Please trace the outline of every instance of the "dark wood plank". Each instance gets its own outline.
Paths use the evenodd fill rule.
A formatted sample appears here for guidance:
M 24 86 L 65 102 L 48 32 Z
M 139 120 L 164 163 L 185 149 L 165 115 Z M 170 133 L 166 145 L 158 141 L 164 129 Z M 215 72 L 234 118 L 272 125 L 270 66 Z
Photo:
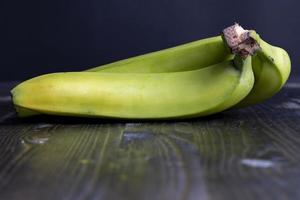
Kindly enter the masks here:
M 67 118 L 61 117 L 39 117 L 23 120 L 16 118 L 10 105 L 8 93 L 0 93 L 0 119 L 0 199 L 63 199 L 211 199 L 300 199 L 300 193 L 298 186 L 300 182 L 300 83 L 289 83 L 275 98 L 262 104 L 244 109 L 228 111 L 209 117 L 192 120 L 173 122 L 125 122 L 105 121 L 98 119 Z

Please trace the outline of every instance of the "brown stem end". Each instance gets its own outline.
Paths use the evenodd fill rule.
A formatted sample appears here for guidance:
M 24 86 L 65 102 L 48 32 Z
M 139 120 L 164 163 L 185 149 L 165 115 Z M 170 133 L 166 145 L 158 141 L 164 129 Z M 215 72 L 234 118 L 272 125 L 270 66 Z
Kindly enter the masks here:
M 243 29 L 239 24 L 235 23 L 235 24 L 231 26 L 224 29 L 223 32 L 222 36 L 228 46 L 233 54 L 239 55 L 244 58 L 250 55 L 254 55 L 260 48 L 260 47 L 256 38 L 252 37 L 250 33 L 251 33 L 251 31 Z

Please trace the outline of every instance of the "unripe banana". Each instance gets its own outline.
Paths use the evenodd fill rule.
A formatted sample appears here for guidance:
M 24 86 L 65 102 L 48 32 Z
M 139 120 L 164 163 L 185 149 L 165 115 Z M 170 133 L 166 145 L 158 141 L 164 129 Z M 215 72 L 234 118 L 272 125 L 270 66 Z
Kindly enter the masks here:
M 103 72 L 126 73 L 154 73 L 169 72 L 186 71 L 203 68 L 212 65 L 228 60 L 232 59 L 233 55 L 228 51 L 227 47 L 222 40 L 221 36 L 217 36 L 215 37 L 207 38 L 171 48 L 166 49 L 126 59 L 115 62 L 97 67 L 86 70 L 92 72 Z
M 187 71 L 191 70 L 204 68 L 227 60 L 231 60 L 234 56 L 228 50 L 221 37 L 222 36 L 217 36 L 196 41 L 170 48 L 147 54 L 126 59 L 108 64 L 86 70 L 90 72 L 102 72 L 125 73 L 163 73 L 168 72 Z M 19 116 L 25 117 L 28 116 L 38 115 L 39 113 L 35 111 L 26 108 L 16 107 Z
M 131 119 L 164 119 L 198 117 L 211 114 L 225 110 L 236 104 L 244 98 L 250 91 L 253 86 L 254 80 L 254 76 L 252 71 L 251 58 L 249 57 L 245 59 L 237 58 L 233 61 L 227 61 L 201 69 L 191 71 L 164 73 L 107 73 L 79 72 L 57 73 L 45 75 L 31 79 L 22 83 L 12 90 L 14 104 L 18 107 L 28 109 L 42 113 L 48 114 L 78 116 L 118 118 Z
M 291 62 L 288 54 L 284 49 L 270 45 L 259 37 L 259 35 L 254 31 L 245 30 L 237 24 L 236 24 L 223 30 L 223 35 L 201 40 L 148 54 L 131 58 L 94 68 L 87 70 L 94 72 L 115 72 L 113 73 L 127 72 L 150 73 L 165 72 L 186 71 L 209 66 L 232 58 L 233 54 L 239 54 L 244 51 L 247 54 L 253 54 L 252 60 L 252 64 L 255 77 L 255 83 L 249 95 L 235 107 L 243 107 L 259 103 L 271 97 L 279 91 L 288 79 L 291 68 Z M 247 40 L 261 48 L 253 48 L 248 52 L 244 45 Z M 229 50 L 224 47 L 228 46 Z M 223 36 L 224 43 L 222 40 Z
M 289 76 L 291 68 L 291 62 L 288 53 L 284 49 L 277 47 L 271 45 L 262 40 L 257 40 L 260 47 L 261 47 L 253 57 L 252 60 L 253 71 L 255 76 L 255 82 L 253 87 L 250 93 L 239 103 L 235 107 L 239 108 L 240 107 L 244 107 L 256 104 L 261 102 L 271 97 L 277 93 L 283 86 L 286 82 Z
M 187 71 L 204 68 L 233 58 L 233 54 L 231 54 L 228 50 L 221 37 L 222 36 L 213 37 L 192 42 L 174 47 L 147 54 L 126 59 L 108 64 L 86 70 L 86 71 L 91 72 L 102 72 L 125 73 L 163 73 L 168 72 Z M 23 117 L 36 115 L 40 114 L 37 112 L 29 109 L 18 107 L 16 107 L 19 116 Z
M 232 53 L 241 55 L 246 54 L 252 54 L 252 65 L 255 77 L 255 81 L 254 86 L 249 94 L 239 103 L 234 107 L 243 107 L 258 103 L 272 96 L 279 91 L 286 81 L 289 75 L 291 65 L 289 57 L 285 50 L 271 45 L 265 42 L 253 31 L 249 31 L 245 30 L 237 24 L 233 25 L 223 31 L 223 41 L 221 36 L 205 39 L 168 49 L 131 58 L 94 68 L 86 71 L 94 72 L 111 73 L 152 73 L 188 71 L 208 67 L 213 64 L 228 60 L 234 57 Z M 39 112 L 25 107 L 16 107 L 20 116 L 29 116 L 39 114 Z M 226 48 L 229 47 L 230 51 Z

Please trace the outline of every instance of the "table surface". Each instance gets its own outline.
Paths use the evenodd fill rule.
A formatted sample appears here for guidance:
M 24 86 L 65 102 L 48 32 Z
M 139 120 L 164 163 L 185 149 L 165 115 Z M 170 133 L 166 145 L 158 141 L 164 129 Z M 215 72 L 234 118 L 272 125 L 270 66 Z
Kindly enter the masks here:
M 92 119 L 42 116 L 24 119 L 17 118 L 12 107 L 8 90 L 16 83 L 0 83 L 0 199 L 16 200 L 21 199 L 42 200 L 65 199 L 75 200 L 96 199 L 160 199 L 164 200 L 191 199 L 229 199 L 262 199 L 267 200 L 300 199 L 300 92 L 300 82 L 293 82 L 287 84 L 280 93 L 270 100 L 262 104 L 243 109 L 227 111 L 213 116 L 184 121 L 171 122 L 105 121 L 101 119 Z

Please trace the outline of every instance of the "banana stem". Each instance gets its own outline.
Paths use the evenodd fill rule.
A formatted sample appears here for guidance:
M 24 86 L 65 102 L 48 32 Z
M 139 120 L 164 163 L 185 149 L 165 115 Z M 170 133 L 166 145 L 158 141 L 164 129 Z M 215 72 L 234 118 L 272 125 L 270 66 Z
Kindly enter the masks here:
M 245 30 L 238 24 L 237 23 L 233 25 L 224 29 L 223 31 L 222 38 L 224 42 L 228 47 L 232 53 L 236 55 L 240 55 L 243 59 L 250 55 L 254 55 L 260 48 L 258 40 L 260 38 L 256 37 L 255 31 Z

